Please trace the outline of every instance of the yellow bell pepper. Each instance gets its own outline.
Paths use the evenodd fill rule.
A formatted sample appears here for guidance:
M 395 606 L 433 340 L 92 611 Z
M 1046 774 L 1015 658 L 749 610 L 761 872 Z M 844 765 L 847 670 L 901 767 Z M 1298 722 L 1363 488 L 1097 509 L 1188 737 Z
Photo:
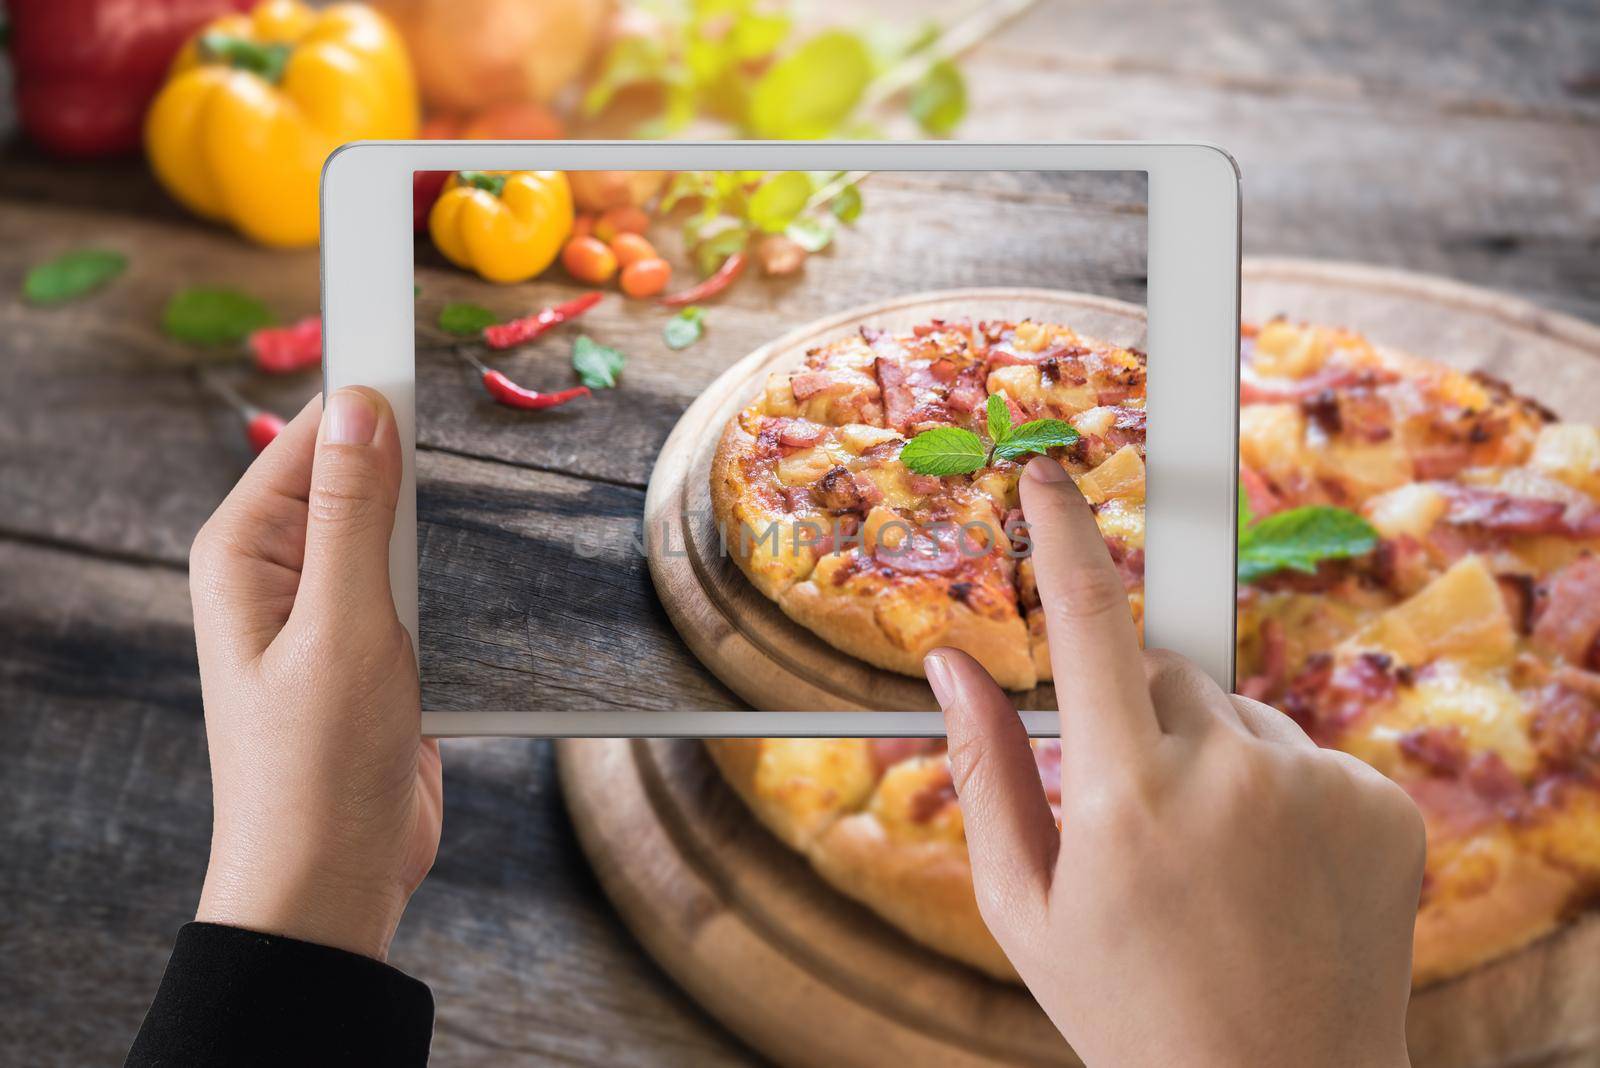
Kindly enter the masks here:
M 249 237 L 266 245 L 291 247 L 315 244 L 319 234 L 318 193 L 322 163 L 340 144 L 358 139 L 406 139 L 416 135 L 418 105 L 410 62 L 398 33 L 382 15 L 359 4 L 338 4 L 316 11 L 295 0 L 264 0 L 248 14 L 229 14 L 209 24 L 184 46 L 146 118 L 146 147 L 157 177 L 180 202 L 204 217 L 227 222 Z
M 553 262 L 573 227 L 574 213 L 571 189 L 564 172 L 542 171 L 485 172 L 469 171 L 452 174 L 429 215 L 429 230 L 436 247 L 452 264 L 475 271 L 486 280 L 504 283 L 521 282 L 538 274 Z

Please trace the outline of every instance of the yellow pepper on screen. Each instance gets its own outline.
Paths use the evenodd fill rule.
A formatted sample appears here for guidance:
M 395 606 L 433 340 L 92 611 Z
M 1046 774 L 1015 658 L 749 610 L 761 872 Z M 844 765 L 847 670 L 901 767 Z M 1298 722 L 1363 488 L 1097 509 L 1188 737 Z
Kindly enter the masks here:
M 574 225 L 573 195 L 565 173 L 557 171 L 468 171 L 452 174 L 432 209 L 428 229 L 437 248 L 453 264 L 474 271 L 486 280 L 505 283 L 519 282 L 537 275 L 553 262 Z
M 231 14 L 213 21 L 184 45 L 146 118 L 146 147 L 157 177 L 178 200 L 201 216 L 229 223 L 250 238 L 267 245 L 291 247 L 315 244 L 319 231 L 318 192 L 322 163 L 340 144 L 358 139 L 408 139 L 417 133 L 417 97 L 408 55 L 397 32 L 382 15 L 360 4 L 338 4 L 316 11 L 295 0 L 265 0 L 246 14 Z

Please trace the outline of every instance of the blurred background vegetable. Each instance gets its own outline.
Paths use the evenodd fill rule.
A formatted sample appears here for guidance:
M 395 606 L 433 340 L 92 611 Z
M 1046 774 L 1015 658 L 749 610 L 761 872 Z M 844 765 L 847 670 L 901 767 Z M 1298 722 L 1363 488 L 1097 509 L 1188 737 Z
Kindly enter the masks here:
M 548 103 L 586 68 L 602 39 L 602 33 L 613 10 L 612 0 L 377 0 L 376 5 L 394 21 L 410 48 L 424 102 L 432 109 L 460 113 L 477 112 L 491 105 L 528 102 Z
M 318 233 L 318 182 L 323 161 L 338 145 L 351 140 L 413 137 L 418 129 L 416 96 L 406 49 L 391 25 L 370 7 L 341 3 L 316 11 L 294 0 L 264 0 L 247 15 L 232 13 L 209 24 L 181 49 L 170 78 L 151 106 L 146 125 L 146 144 L 152 167 L 169 192 L 197 214 L 227 223 L 262 244 L 290 247 L 315 244 Z
M 59 156 L 90 158 L 130 152 L 139 148 L 146 109 L 159 88 L 178 47 L 196 28 L 222 13 L 245 8 L 249 0 L 8 0 L 10 47 L 15 76 L 15 97 L 18 117 L 27 136 L 44 150 Z

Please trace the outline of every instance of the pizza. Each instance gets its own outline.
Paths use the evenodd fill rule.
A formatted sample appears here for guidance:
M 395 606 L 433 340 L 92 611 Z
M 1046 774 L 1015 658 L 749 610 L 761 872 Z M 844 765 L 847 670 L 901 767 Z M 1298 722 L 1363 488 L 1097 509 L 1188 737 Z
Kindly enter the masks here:
M 1252 523 L 1295 519 L 1317 509 L 1359 516 L 1372 535 L 1364 550 L 1257 576 L 1239 588 L 1239 691 L 1283 709 L 1320 744 L 1353 753 L 1397 781 L 1421 808 L 1429 844 L 1413 954 L 1417 984 L 1451 976 L 1531 942 L 1600 898 L 1600 430 L 1564 422 L 1496 380 L 1376 347 L 1352 331 L 1277 320 L 1244 330 L 1241 391 L 1241 488 Z M 724 436 L 716 470 L 727 504 L 779 522 L 887 510 L 912 517 L 984 507 L 1003 517 L 1015 506 L 1015 470 L 1004 466 L 917 486 L 894 458 L 907 436 L 942 420 L 969 426 L 992 393 L 1029 415 L 1046 411 L 1073 422 L 1083 436 L 1071 449 L 1051 451 L 1086 489 L 1139 613 L 1142 581 L 1142 357 L 1050 324 L 936 322 L 900 338 L 871 332 L 812 352 L 796 374 L 776 377 Z M 723 775 L 765 825 L 833 884 L 926 945 L 1002 979 L 1015 974 L 984 927 L 973 899 L 961 819 L 941 739 L 737 739 L 706 742 Z M 910 575 L 868 562 L 835 579 L 814 545 L 776 565 L 740 563 L 760 589 L 837 648 L 892 670 L 914 672 L 922 650 L 979 636 L 971 651 L 1018 689 L 1049 675 L 1026 560 Z M 1060 803 L 1060 742 L 1032 742 L 1046 796 Z M 821 480 L 840 467 L 863 498 L 829 495 Z M 810 583 L 810 612 L 785 607 L 785 594 Z M 858 452 L 843 443 L 856 426 L 881 434 Z M 852 605 L 856 631 L 831 630 L 838 605 Z M 998 657 L 986 644 L 1002 636 L 1029 656 Z M 958 583 L 982 586 L 971 607 Z M 777 467 L 800 455 L 787 479 Z
M 1143 613 L 1144 353 L 1077 334 L 1065 325 L 1034 322 L 933 321 L 900 335 L 870 328 L 807 352 L 801 369 L 771 376 L 760 396 L 727 425 L 713 460 L 711 482 L 714 514 L 730 554 L 755 586 L 788 615 L 837 648 L 881 668 L 920 677 L 924 655 L 940 645 L 961 648 L 977 658 L 1003 687 L 1025 691 L 1049 675 L 1031 566 L 1012 540 L 1020 519 L 1017 481 L 1026 458 L 996 460 L 975 473 L 939 477 L 916 473 L 899 460 L 907 441 L 924 431 L 953 426 L 986 434 L 989 397 L 1001 397 L 1014 426 L 1044 418 L 1067 421 L 1078 435 L 1072 445 L 1053 450 L 1096 506 L 1102 531 L 1123 571 L 1135 617 Z

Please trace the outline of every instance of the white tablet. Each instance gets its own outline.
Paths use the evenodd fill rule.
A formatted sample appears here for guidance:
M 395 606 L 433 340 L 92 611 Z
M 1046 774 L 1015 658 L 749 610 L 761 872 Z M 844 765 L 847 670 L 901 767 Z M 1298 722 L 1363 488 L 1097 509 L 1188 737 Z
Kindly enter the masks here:
M 1055 734 L 1057 717 L 1014 481 L 1031 448 L 1059 459 L 1092 500 L 1149 645 L 1179 650 L 1231 688 L 1234 647 L 1240 180 L 1232 158 L 1214 146 L 1175 144 L 400 142 L 347 145 L 329 158 L 321 184 L 326 390 L 363 383 L 385 392 L 398 417 L 406 467 L 390 558 L 395 603 L 419 650 L 425 733 L 576 736 L 911 735 L 943 733 L 943 722 L 919 669 L 921 654 L 941 643 L 969 648 L 1012 691 L 1032 733 Z M 414 235 L 415 176 L 450 171 L 461 211 Z M 590 264 L 529 246 L 528 225 L 561 248 L 567 225 L 599 231 Z M 644 208 L 597 219 L 581 210 L 609 196 Z M 493 385 L 509 382 L 565 401 L 537 408 Z M 664 260 L 619 282 L 605 258 Z M 602 181 L 593 171 L 657 172 L 631 183 Z M 569 225 L 562 203 L 576 188 L 578 209 Z

